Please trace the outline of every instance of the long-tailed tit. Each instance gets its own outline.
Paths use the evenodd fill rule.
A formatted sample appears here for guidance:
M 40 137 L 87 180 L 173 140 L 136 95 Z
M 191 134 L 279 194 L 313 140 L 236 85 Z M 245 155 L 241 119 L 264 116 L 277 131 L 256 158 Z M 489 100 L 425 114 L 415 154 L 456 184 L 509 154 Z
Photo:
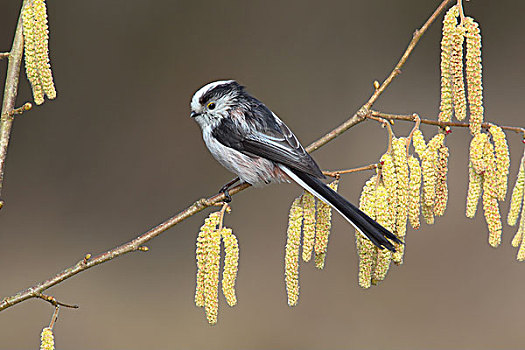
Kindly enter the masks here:
M 214 158 L 230 171 L 238 175 L 240 180 L 255 186 L 293 181 L 322 201 L 332 206 L 361 233 L 379 247 L 395 251 L 393 242 L 402 243 L 398 238 L 349 202 L 321 181 L 324 177 L 318 165 L 306 151 L 288 127 L 271 111 L 261 102 L 247 93 L 235 80 L 211 82 L 195 92 L 191 102 L 191 115 L 201 127 L 204 141 Z M 222 190 L 228 198 L 229 183 Z

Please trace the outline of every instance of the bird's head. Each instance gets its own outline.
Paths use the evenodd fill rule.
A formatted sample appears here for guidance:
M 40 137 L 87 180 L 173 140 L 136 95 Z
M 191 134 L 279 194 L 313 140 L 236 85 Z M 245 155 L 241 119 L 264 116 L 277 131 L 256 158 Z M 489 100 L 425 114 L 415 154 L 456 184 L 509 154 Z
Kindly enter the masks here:
M 233 80 L 223 80 L 210 83 L 199 89 L 193 96 L 191 102 L 191 112 L 190 116 L 195 119 L 202 128 L 218 124 L 223 118 L 227 118 L 232 108 L 238 107 L 241 99 L 244 93 L 243 87 Z

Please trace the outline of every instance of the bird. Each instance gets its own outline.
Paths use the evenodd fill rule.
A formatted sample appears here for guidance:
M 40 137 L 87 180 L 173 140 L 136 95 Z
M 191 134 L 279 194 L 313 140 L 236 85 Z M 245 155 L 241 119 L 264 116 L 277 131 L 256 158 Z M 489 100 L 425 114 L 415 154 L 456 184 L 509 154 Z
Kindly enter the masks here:
M 263 103 L 248 93 L 244 87 L 234 80 L 222 80 L 209 83 L 197 90 L 193 96 L 190 105 L 191 109 L 190 116 L 200 126 L 204 142 L 212 155 L 219 163 L 239 177 L 220 188 L 227 200 L 231 201 L 228 189 L 238 180 L 256 187 L 277 183 L 294 182 L 323 202 L 331 206 L 377 247 L 395 252 L 394 243 L 402 244 L 401 240 L 328 186 L 322 181 L 325 177 L 316 162 L 305 149 L 285 123 Z

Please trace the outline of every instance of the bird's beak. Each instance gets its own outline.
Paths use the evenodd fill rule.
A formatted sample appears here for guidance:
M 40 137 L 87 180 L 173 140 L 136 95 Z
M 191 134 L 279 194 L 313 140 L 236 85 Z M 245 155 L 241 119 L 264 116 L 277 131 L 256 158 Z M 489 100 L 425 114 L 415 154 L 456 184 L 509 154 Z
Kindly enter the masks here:
M 190 115 L 191 118 L 194 118 L 198 116 L 199 115 L 201 114 L 194 111 L 192 111 Z

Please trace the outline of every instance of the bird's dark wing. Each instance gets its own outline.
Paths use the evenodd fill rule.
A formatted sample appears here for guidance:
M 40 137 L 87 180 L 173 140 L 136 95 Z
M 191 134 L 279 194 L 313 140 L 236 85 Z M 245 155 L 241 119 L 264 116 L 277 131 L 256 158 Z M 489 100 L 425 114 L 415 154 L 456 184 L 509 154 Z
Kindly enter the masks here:
M 299 170 L 318 178 L 324 178 L 324 176 L 316 163 L 299 142 L 295 136 L 285 124 L 260 102 L 255 100 L 259 104 L 251 106 L 250 111 L 243 114 L 245 122 L 241 124 L 238 120 L 229 118 L 223 119 L 217 127 L 213 130 L 213 135 L 219 142 L 240 152 L 247 155 L 261 157 L 284 165 L 293 169 Z

